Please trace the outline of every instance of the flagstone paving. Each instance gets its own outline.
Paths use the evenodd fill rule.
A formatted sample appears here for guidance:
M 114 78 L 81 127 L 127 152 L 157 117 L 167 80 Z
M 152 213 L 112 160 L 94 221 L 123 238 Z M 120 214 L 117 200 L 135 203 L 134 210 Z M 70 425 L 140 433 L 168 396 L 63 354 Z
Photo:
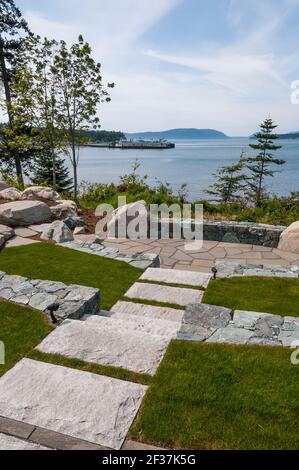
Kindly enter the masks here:
M 27 359 L 23 359 L 0 379 L 0 412 L 1 416 L 44 428 L 114 449 L 120 449 L 135 417 L 147 388 L 146 386 L 123 381 L 64 367 Z
M 185 240 L 143 240 L 139 241 L 123 240 L 111 240 L 107 239 L 103 244 L 112 247 L 115 243 L 122 252 L 133 253 L 155 253 L 160 256 L 161 268 L 166 268 L 183 270 L 188 271 L 196 271 L 204 273 L 210 273 L 212 268 L 217 261 L 225 260 L 243 264 L 263 265 L 299 266 L 299 254 L 296 254 L 282 251 L 275 248 L 235 243 L 228 243 L 209 241 L 204 241 L 201 249 L 191 249 L 185 250 L 186 244 Z M 190 242 L 187 247 L 190 248 Z

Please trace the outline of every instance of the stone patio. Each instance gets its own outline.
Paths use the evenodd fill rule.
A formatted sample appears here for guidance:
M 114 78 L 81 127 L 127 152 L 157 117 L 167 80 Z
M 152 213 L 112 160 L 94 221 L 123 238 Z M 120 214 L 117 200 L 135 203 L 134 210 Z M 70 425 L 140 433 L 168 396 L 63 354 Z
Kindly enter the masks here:
M 296 254 L 282 251 L 275 248 L 234 243 L 228 243 L 209 241 L 204 241 L 201 250 L 185 251 L 185 240 L 144 240 L 140 241 L 126 240 L 110 240 L 104 242 L 105 246 L 116 247 L 124 253 L 132 254 L 135 253 L 154 253 L 159 254 L 162 268 L 195 271 L 206 273 L 210 273 L 212 268 L 216 262 L 223 260 L 243 264 L 260 265 L 299 266 L 299 254 Z

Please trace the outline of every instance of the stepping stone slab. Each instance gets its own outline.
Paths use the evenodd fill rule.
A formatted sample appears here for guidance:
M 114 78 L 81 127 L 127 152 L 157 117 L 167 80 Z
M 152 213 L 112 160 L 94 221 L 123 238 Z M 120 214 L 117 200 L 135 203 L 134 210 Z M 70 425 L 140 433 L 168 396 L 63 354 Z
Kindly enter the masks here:
M 37 240 L 35 240 L 27 238 L 16 236 L 8 241 L 6 244 L 7 249 L 8 248 L 11 247 L 15 247 L 29 245 L 37 243 L 41 243 Z
M 143 334 L 148 335 L 154 335 L 164 337 L 170 340 L 176 338 L 181 325 L 179 322 L 175 322 L 171 321 L 155 319 L 137 316 L 120 313 L 114 313 L 110 318 L 110 322 L 116 322 L 115 326 L 118 328 L 122 325 L 124 329 L 145 333 Z M 88 317 L 86 321 L 87 324 L 96 327 L 102 328 L 102 324 L 100 316 L 95 315 L 91 315 L 93 316 Z
M 15 234 L 20 237 L 27 238 L 33 237 L 39 234 L 38 233 L 37 231 L 34 231 L 28 228 L 16 228 L 15 230 Z
M 65 367 L 35 361 L 28 359 L 23 359 L 0 379 L 0 415 L 67 435 L 114 449 L 120 449 L 122 444 L 139 408 L 147 387 Z
M 112 307 L 111 312 L 117 312 L 125 314 L 158 319 L 162 319 L 175 322 L 181 322 L 186 311 L 182 310 L 165 307 L 154 306 L 137 303 L 131 302 L 119 301 Z
M 139 283 L 137 282 L 129 289 L 125 295 L 127 298 L 136 299 L 159 302 L 164 303 L 175 304 L 181 306 L 185 306 L 191 303 L 197 303 L 201 302 L 204 292 L 197 290 L 185 288 L 174 287 L 159 285 L 154 285 L 143 283 Z
M 145 280 L 173 284 L 188 285 L 198 287 L 207 287 L 211 277 L 210 275 L 204 273 L 178 270 L 174 269 L 169 269 L 149 268 L 143 274 L 140 279 Z
M 84 322 L 68 320 L 50 334 L 37 348 L 40 351 L 51 354 L 59 354 L 68 357 L 75 358 L 88 362 L 104 365 L 118 367 L 139 373 L 146 373 L 154 375 L 164 355 L 169 343 L 170 339 L 165 337 L 150 335 L 124 327 L 122 322 L 118 325 L 117 321 L 113 321 L 109 318 L 103 317 L 98 317 L 98 322 L 97 326 Z
M 16 438 L 16 437 L 11 436 L 3 434 L 0 434 L 0 449 L 1 451 L 6 450 L 11 450 L 15 451 L 20 450 L 50 450 L 50 449 L 31 442 Z

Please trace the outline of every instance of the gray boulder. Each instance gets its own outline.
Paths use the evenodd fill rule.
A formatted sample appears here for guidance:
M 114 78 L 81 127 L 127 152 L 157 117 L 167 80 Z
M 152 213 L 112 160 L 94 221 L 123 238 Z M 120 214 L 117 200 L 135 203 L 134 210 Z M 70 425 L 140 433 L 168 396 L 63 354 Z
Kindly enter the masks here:
M 37 201 L 16 201 L 0 205 L 0 224 L 6 225 L 10 227 L 27 226 L 37 224 L 41 224 L 47 222 L 51 219 L 51 212 L 49 208 L 45 203 Z
M 8 187 L 10 188 L 4 188 L 4 189 L 0 191 L 0 199 L 2 199 L 12 201 L 16 201 L 21 199 L 22 193 L 17 189 L 13 187 Z
M 52 214 L 55 218 L 64 219 L 71 217 L 76 217 L 78 213 L 78 208 L 75 202 L 70 200 L 57 200 L 57 205 L 50 207 Z
M 0 234 L 5 240 L 6 241 L 13 237 L 15 234 L 14 230 L 10 227 L 4 225 L 0 225 Z
M 299 253 L 299 221 L 292 223 L 281 235 L 278 247 L 279 250 L 295 253 Z
M 80 228 L 84 227 L 85 223 L 83 218 L 75 216 L 71 217 L 67 217 L 67 218 L 63 220 L 70 230 L 75 230 L 75 228 Z
M 107 225 L 108 238 L 147 238 L 147 236 L 150 224 L 150 214 L 149 209 L 145 201 L 142 200 L 122 206 L 113 211 L 111 218 Z M 99 215 L 96 211 L 96 215 Z
M 53 222 L 43 233 L 42 232 L 41 239 L 47 241 L 53 240 L 57 243 L 63 243 L 67 242 L 72 241 L 74 240 L 73 235 L 71 231 L 63 221 L 58 220 L 58 221 Z
M 60 195 L 56 191 L 49 187 L 36 186 L 32 186 L 25 189 L 22 194 L 22 199 L 25 200 L 36 200 L 43 199 L 51 201 L 55 201 L 60 199 Z

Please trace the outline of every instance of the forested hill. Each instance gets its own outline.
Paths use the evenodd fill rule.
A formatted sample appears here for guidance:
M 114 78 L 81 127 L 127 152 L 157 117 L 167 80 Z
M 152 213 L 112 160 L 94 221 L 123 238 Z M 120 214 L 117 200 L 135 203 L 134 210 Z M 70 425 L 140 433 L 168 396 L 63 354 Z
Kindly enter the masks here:
M 129 139 L 228 139 L 229 137 L 223 133 L 216 130 L 210 129 L 203 129 L 185 128 L 180 129 L 172 129 L 164 131 L 148 132 L 130 133 L 126 133 L 126 137 Z

